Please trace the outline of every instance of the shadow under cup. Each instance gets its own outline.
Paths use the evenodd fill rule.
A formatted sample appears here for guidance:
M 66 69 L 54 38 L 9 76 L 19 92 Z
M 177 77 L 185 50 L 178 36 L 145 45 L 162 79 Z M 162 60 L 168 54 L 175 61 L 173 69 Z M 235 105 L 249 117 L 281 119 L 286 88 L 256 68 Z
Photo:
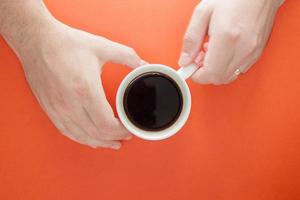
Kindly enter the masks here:
M 190 92 L 185 80 L 178 73 L 178 72 L 167 66 L 155 64 L 149 64 L 136 69 L 129 73 L 122 82 L 118 90 L 116 102 L 117 106 L 117 111 L 120 119 L 123 124 L 130 132 L 139 137 L 148 140 L 160 140 L 165 139 L 177 133 L 185 123 L 189 115 L 191 104 Z

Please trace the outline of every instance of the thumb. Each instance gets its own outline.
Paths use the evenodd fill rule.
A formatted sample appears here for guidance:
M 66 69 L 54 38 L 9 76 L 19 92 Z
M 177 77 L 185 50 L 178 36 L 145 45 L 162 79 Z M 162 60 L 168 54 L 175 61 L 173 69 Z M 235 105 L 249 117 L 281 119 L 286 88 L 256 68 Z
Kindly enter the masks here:
M 128 66 L 134 68 L 135 68 L 148 63 L 141 59 L 134 49 L 124 45 L 120 44 L 119 43 L 107 40 L 107 44 L 103 45 L 101 51 L 100 49 L 101 54 L 100 56 L 102 61 L 107 62 L 111 62 Z
M 205 37 L 208 27 L 211 14 L 211 10 L 209 6 L 208 6 L 206 2 L 201 2 L 195 9 L 184 37 L 181 54 L 180 57 L 179 61 L 179 65 L 182 67 L 186 66 L 192 63 L 199 53 L 200 49 Z

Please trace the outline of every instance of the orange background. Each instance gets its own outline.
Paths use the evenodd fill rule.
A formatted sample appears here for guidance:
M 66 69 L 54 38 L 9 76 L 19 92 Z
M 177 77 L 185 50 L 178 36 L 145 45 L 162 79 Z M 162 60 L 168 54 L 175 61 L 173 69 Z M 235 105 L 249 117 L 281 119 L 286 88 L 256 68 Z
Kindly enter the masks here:
M 62 199 L 66 200 L 86 199 L 175 200 L 190 199 L 215 200 L 300 200 L 300 40 L 300 1 L 290 0 L 279 11 L 273 34 L 262 58 L 252 69 L 233 84 L 219 87 L 197 85 L 189 81 L 194 102 L 189 120 L 183 130 L 173 138 L 158 142 L 147 142 L 136 138 L 125 143 L 121 151 L 101 149 L 95 150 L 75 143 L 59 134 L 39 106 L 26 83 L 19 61 L 2 39 L 0 39 L 0 99 L 0 199 L 16 199 L 45 200 Z M 97 34 L 102 35 L 135 48 L 143 58 L 150 62 L 167 64 L 175 67 L 180 52 L 182 37 L 197 0 L 91 0 L 87 1 L 75 0 L 47 0 L 47 5 L 56 17 L 69 25 Z M 115 65 L 107 65 L 104 74 L 104 85 L 109 100 L 114 106 L 114 99 L 118 85 L 129 70 Z

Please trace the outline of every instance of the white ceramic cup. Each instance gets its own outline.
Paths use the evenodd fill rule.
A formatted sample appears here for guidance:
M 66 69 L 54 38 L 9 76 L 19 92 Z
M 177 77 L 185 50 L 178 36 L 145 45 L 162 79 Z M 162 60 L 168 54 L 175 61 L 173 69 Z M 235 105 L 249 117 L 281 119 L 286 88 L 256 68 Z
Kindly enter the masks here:
M 117 112 L 122 123 L 131 133 L 140 138 L 147 140 L 162 140 L 170 137 L 174 135 L 183 127 L 187 120 L 190 113 L 191 107 L 191 96 L 189 88 L 186 81 L 199 67 L 195 64 L 182 68 L 177 71 L 167 66 L 159 64 L 148 64 L 135 69 L 129 73 L 123 80 L 120 85 L 118 89 L 116 100 L 116 104 Z M 134 79 L 141 75 L 150 72 L 156 72 L 161 73 L 166 75 L 172 79 L 176 82 L 182 94 L 183 103 L 181 112 L 179 116 L 175 122 L 171 126 L 159 131 L 149 131 L 141 129 L 133 124 L 128 118 L 125 111 L 123 103 L 124 101 L 124 95 L 127 88 Z

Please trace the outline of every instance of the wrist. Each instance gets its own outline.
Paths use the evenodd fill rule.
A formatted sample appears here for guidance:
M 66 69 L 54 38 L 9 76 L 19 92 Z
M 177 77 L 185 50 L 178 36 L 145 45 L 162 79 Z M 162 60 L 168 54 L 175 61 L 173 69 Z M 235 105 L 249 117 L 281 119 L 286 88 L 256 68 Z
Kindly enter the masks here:
M 6 3 L 5 2 L 0 5 L 0 33 L 17 54 L 20 54 L 27 49 L 29 45 L 36 40 L 39 40 L 43 34 L 52 26 L 57 22 L 56 20 L 47 9 L 41 0 L 29 0 L 25 1 L 21 0 L 11 0 Z

